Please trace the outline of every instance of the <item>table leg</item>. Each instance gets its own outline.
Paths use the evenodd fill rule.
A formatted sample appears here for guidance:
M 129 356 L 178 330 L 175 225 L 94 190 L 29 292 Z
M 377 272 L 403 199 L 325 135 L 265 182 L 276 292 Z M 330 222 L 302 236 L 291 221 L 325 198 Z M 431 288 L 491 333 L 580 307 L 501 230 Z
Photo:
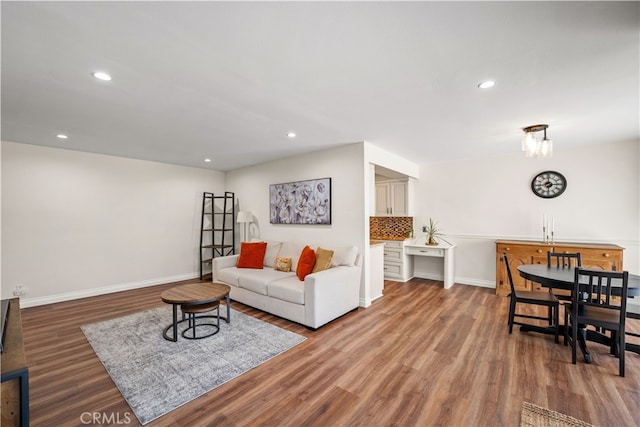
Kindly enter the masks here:
M 178 323 L 177 316 L 177 304 L 172 304 L 172 312 L 173 310 L 172 317 L 172 324 L 165 328 L 163 335 L 164 338 L 170 341 L 177 342 L 177 327 Z M 173 335 L 172 337 L 169 337 L 167 333 L 169 329 L 172 329 Z
M 226 321 L 229 325 L 230 321 L 230 298 L 229 294 L 227 294 L 226 299 L 227 312 Z

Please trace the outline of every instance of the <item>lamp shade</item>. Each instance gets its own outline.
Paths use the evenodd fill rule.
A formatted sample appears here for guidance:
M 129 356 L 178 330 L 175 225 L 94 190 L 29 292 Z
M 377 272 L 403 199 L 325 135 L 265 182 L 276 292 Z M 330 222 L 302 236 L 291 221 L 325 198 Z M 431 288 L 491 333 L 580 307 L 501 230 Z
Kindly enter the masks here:
M 237 222 L 240 223 L 252 223 L 253 221 L 253 215 L 251 212 L 243 211 L 239 211 L 237 217 Z
M 552 140 L 547 139 L 543 139 L 540 143 L 539 155 L 543 157 L 552 157 L 553 153 L 553 144 Z

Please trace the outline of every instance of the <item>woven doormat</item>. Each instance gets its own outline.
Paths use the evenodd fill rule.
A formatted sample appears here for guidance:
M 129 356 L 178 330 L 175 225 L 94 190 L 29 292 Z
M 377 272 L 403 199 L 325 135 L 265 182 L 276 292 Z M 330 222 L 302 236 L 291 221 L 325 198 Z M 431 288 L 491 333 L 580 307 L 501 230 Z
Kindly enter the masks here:
M 528 402 L 523 402 L 521 413 L 520 427 L 594 427 L 593 425 L 570 416 L 544 408 Z

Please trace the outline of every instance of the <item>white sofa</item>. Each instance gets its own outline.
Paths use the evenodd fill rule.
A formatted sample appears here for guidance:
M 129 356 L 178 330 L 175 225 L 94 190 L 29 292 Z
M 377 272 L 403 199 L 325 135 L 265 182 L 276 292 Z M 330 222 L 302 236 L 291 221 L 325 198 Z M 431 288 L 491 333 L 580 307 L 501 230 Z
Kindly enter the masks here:
M 230 298 L 242 303 L 315 329 L 359 307 L 359 295 L 362 265 L 361 257 L 356 246 L 335 247 L 319 246 L 334 251 L 331 268 L 307 275 L 302 282 L 295 273 L 300 254 L 305 245 L 304 243 L 267 241 L 267 246 L 263 269 L 241 268 L 236 267 L 239 255 L 232 255 L 213 259 L 213 281 L 227 284 L 231 287 Z M 274 267 L 277 256 L 292 258 L 292 272 L 277 271 Z M 318 248 L 310 245 L 312 249 Z

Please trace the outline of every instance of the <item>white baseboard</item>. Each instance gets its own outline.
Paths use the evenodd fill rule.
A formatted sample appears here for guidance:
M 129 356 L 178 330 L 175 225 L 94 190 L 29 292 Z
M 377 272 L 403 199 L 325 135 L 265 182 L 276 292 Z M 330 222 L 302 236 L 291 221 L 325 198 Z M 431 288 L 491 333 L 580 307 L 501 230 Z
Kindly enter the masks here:
M 495 289 L 495 282 L 493 281 L 478 280 L 478 279 L 459 277 L 454 277 L 454 284 L 458 284 L 475 286 L 487 288 L 491 288 Z M 419 278 L 421 278 L 443 282 L 444 280 L 443 275 L 437 274 L 432 274 L 421 272 Z
M 458 284 L 468 285 L 480 287 L 489 288 L 495 289 L 496 287 L 495 281 L 489 281 L 470 278 L 456 277 L 455 279 L 455 283 Z
M 135 282 L 126 283 L 103 287 L 71 292 L 43 297 L 20 299 L 20 307 L 25 308 L 67 301 L 117 292 L 118 292 L 146 287 L 192 279 L 199 277 L 198 273 L 185 274 Z

